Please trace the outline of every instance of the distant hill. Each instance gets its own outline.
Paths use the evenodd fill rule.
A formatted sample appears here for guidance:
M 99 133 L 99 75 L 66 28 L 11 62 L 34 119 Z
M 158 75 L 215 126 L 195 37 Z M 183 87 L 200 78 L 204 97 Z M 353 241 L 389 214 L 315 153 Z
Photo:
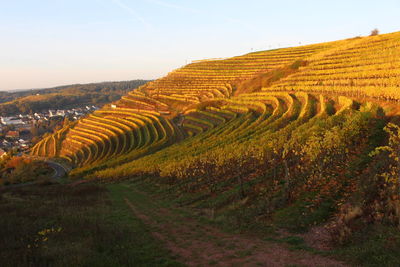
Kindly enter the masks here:
M 107 82 L 84 84 L 77 84 L 54 87 L 52 88 L 25 90 L 9 92 L 0 92 L 0 115 L 4 116 L 12 114 L 37 112 L 50 109 L 57 109 L 73 107 L 84 105 L 94 105 L 101 106 L 106 103 L 118 100 L 122 96 L 128 92 L 148 82 L 148 80 L 130 80 L 132 81 Z

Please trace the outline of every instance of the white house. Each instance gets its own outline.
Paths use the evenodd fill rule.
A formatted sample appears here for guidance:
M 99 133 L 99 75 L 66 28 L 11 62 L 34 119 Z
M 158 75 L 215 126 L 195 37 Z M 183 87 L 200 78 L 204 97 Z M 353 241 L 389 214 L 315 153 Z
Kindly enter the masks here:
M 6 152 L 2 149 L 0 147 L 0 159 L 5 158 L 3 157 L 7 156 L 7 152 Z
M 56 115 L 59 116 L 63 116 L 64 117 L 66 113 L 65 114 L 65 110 L 57 110 L 57 111 Z
M 26 123 L 21 120 L 21 119 L 14 117 L 1 117 L 1 123 L 5 125 L 23 125 Z
M 56 110 L 49 110 L 49 116 L 52 117 L 56 116 Z

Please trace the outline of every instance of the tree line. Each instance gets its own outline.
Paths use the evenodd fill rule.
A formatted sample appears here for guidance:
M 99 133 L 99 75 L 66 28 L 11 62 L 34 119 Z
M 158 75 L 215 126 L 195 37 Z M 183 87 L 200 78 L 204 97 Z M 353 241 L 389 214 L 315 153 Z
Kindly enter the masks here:
M 45 89 L 40 89 L 12 92 L 0 92 L 0 113 L 2 116 L 11 115 L 19 113 L 29 114 L 46 110 L 51 109 L 70 108 L 83 105 L 101 105 L 118 100 L 121 96 L 134 89 L 148 82 L 148 80 L 134 80 L 130 81 L 93 83 L 89 84 L 79 84 L 63 86 Z

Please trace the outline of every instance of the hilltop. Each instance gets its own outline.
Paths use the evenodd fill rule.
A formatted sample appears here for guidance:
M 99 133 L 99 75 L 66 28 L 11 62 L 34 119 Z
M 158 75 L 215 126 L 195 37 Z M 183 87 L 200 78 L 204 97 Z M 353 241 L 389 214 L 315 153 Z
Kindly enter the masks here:
M 30 151 L 33 156 L 56 158 L 60 162 L 73 168 L 70 177 L 107 181 L 131 180 L 161 196 L 172 197 L 177 204 L 190 207 L 211 215 L 214 220 L 242 230 L 254 225 L 271 229 L 300 234 L 316 246 L 330 242 L 348 246 L 344 253 L 354 250 L 363 251 L 348 260 L 359 262 L 381 263 L 380 254 L 388 264 L 395 264 L 400 241 L 398 234 L 391 236 L 400 223 L 399 170 L 398 162 L 400 142 L 399 121 L 400 79 L 400 32 L 388 34 L 355 38 L 319 44 L 257 52 L 226 59 L 196 62 L 173 71 L 163 78 L 149 82 L 90 115 L 48 136 Z M 316 241 L 312 233 L 318 230 L 330 238 Z M 388 254 L 375 244 L 386 244 L 394 254 Z

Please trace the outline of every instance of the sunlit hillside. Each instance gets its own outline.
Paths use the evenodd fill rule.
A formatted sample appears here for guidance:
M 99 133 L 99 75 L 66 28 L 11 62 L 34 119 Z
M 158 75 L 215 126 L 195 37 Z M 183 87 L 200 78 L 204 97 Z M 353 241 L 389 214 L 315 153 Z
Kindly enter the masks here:
M 383 35 L 354 38 L 328 43 L 258 52 L 221 60 L 200 61 L 173 71 L 165 77 L 148 83 L 111 104 L 76 122 L 68 124 L 36 145 L 31 152 L 34 156 L 53 157 L 74 169 L 70 173 L 71 177 L 112 181 L 127 179 L 148 183 L 175 197 L 176 202 L 203 210 L 210 210 L 225 222 L 240 227 L 250 222 L 259 221 L 292 231 L 306 231 L 321 224 L 334 241 L 343 244 L 354 234 L 371 224 L 385 222 L 392 226 L 400 224 L 400 199 L 398 193 L 400 169 L 398 163 L 400 142 L 399 113 L 398 101 L 400 97 L 400 32 Z
M 180 266 L 266 266 L 270 267 L 313 266 L 400 266 L 400 19 L 400 0 L 366 1 L 244 1 L 112 0 L 80 1 L 76 0 L 0 1 L 0 266 L 133 266 L 137 267 Z
M 73 166 L 80 167 L 92 164 L 98 165 L 103 161 L 123 156 L 125 160 L 136 159 L 184 139 L 219 126 L 224 127 L 236 120 L 243 120 L 243 124 L 236 130 L 251 140 L 255 132 L 261 137 L 273 121 L 275 125 L 278 117 L 285 125 L 291 120 L 303 118 L 307 112 L 322 115 L 327 104 L 332 110 L 330 116 L 346 108 L 355 108 L 368 101 L 398 99 L 400 61 L 399 57 L 400 33 L 383 35 L 354 38 L 341 41 L 298 47 L 257 52 L 222 60 L 215 60 L 193 63 L 173 71 L 165 77 L 149 83 L 123 97 L 120 101 L 108 106 L 73 125 L 67 127 L 44 140 L 32 149 L 32 155 L 64 158 Z M 358 105 L 352 105 L 352 101 L 358 101 Z
M 272 220 L 274 224 L 290 229 L 303 230 L 330 220 L 330 231 L 338 242 L 344 242 L 353 230 L 353 220 L 361 217 L 371 222 L 384 220 L 397 224 L 400 217 L 400 200 L 397 193 L 399 168 L 397 163 L 400 143 L 398 122 L 400 90 L 400 32 L 383 35 L 354 38 L 335 42 L 258 52 L 222 60 L 201 61 L 173 71 L 165 77 L 148 83 L 111 104 L 76 122 L 68 124 L 36 145 L 31 152 L 34 156 L 53 157 L 73 168 L 69 176 L 112 181 L 129 178 L 144 179 L 154 184 L 167 186 L 179 202 L 214 210 L 234 220 L 250 220 L 259 216 Z

